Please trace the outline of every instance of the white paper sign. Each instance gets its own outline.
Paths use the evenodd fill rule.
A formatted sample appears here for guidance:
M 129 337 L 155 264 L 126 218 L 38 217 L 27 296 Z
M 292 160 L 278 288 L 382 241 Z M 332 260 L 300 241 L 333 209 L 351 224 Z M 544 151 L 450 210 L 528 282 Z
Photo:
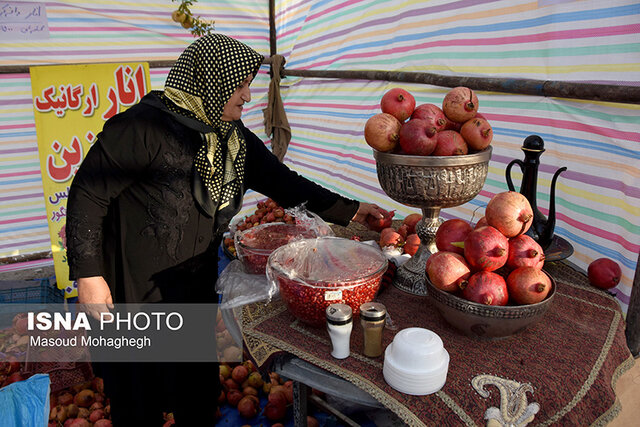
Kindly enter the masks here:
M 26 40 L 45 39 L 49 38 L 49 31 L 45 3 L 24 2 L 0 1 L 0 39 L 5 40 Z

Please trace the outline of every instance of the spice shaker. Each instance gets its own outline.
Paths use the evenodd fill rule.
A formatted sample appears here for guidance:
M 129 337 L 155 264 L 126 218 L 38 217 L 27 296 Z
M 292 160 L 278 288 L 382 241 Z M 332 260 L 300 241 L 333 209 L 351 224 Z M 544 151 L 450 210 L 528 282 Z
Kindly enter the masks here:
M 384 328 L 386 315 L 386 309 L 383 304 L 375 302 L 369 302 L 361 305 L 360 310 L 361 324 L 364 331 L 364 355 L 370 357 L 379 357 L 382 353 L 382 332 Z
M 350 337 L 353 325 L 352 318 L 353 313 L 351 307 L 345 304 L 330 304 L 326 310 L 327 328 L 332 344 L 332 350 L 331 354 L 334 358 L 341 359 L 347 358 L 350 353 Z

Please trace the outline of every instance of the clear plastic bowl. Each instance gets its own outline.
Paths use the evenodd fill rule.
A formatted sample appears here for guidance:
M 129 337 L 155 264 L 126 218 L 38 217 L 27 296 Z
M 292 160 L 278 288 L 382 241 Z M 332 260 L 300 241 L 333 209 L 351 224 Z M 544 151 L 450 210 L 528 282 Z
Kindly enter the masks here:
M 313 326 L 323 326 L 325 322 L 325 310 L 331 304 L 340 303 L 349 305 L 356 317 L 361 304 L 373 300 L 380 286 L 381 279 L 388 266 L 388 261 L 379 249 L 373 246 L 352 240 L 334 237 L 321 237 L 314 239 L 306 239 L 292 242 L 275 250 L 269 258 L 267 268 L 267 276 L 272 283 L 278 286 L 280 294 L 288 309 L 298 320 Z

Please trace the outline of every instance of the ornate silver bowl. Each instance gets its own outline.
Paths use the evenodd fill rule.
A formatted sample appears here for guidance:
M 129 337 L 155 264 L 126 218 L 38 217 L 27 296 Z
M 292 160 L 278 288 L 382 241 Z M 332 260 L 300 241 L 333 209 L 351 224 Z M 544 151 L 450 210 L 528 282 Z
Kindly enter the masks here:
M 492 149 L 490 145 L 486 150 L 473 154 L 457 156 L 420 156 L 386 153 L 374 151 L 378 178 L 382 188 L 389 197 L 404 205 L 420 208 L 423 214 L 423 220 L 415 227 L 422 243 L 417 253 L 397 271 L 394 285 L 404 291 L 418 295 L 427 295 L 425 280 L 425 265 L 429 256 L 437 251 L 435 244 L 435 234 L 442 220 L 439 216 L 441 209 L 461 205 L 473 199 L 481 190 L 486 179 Z
M 426 278 L 429 299 L 447 322 L 466 335 L 482 338 L 496 338 L 510 336 L 538 322 L 544 315 L 552 304 L 556 291 L 556 282 L 550 274 L 544 271 L 551 280 L 552 287 L 545 300 L 535 304 L 523 305 L 491 306 L 472 302 L 437 288 Z

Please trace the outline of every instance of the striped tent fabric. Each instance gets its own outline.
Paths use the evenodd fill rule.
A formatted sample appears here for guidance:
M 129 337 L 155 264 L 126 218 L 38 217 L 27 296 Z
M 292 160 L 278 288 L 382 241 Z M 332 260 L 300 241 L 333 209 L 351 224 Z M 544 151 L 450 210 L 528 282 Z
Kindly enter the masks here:
M 516 78 L 630 85 L 640 85 L 640 4 L 636 1 L 430 1 L 377 1 L 373 0 L 323 1 L 288 0 L 277 3 L 278 51 L 286 56 L 289 69 L 418 71 L 446 75 Z M 535 133 L 544 139 L 546 151 L 541 157 L 537 199 L 540 210 L 547 215 L 551 178 L 558 167 L 567 166 L 556 184 L 556 234 L 571 242 L 575 251 L 569 260 L 585 269 L 595 258 L 606 257 L 617 261 L 624 271 L 621 283 L 615 290 L 623 310 L 627 308 L 640 247 L 640 107 L 635 105 L 479 92 L 480 110 L 494 127 L 493 154 L 485 187 L 475 199 L 457 208 L 442 209 L 442 217 L 478 221 L 492 195 L 506 190 L 505 167 L 512 159 L 523 159 L 522 145 L 524 138 Z M 367 119 L 380 111 L 379 100 L 387 90 L 400 86 L 414 95 L 417 104 L 430 103 L 440 105 L 449 88 L 389 82 L 288 77 L 283 82 L 283 98 L 294 135 L 285 161 L 303 174 L 350 197 L 374 202 L 388 209 L 395 209 L 398 218 L 419 210 L 394 203 L 379 187 L 372 151 L 364 142 L 363 129 Z M 516 166 L 511 172 L 518 190 L 522 175 Z
M 637 1 L 507 0 L 400 0 L 276 0 L 277 51 L 286 57 L 288 69 L 417 71 L 448 75 L 517 78 L 630 85 L 640 85 L 640 5 Z M 638 105 L 539 97 L 479 91 L 480 109 L 494 127 L 494 150 L 485 187 L 475 199 L 460 207 L 443 209 L 442 217 L 477 221 L 491 196 L 506 189 L 505 168 L 512 159 L 522 159 L 521 143 L 530 134 L 540 135 L 545 141 L 538 180 L 538 204 L 543 214 L 548 212 L 551 177 L 563 165 L 569 169 L 559 177 L 556 188 L 557 234 L 572 243 L 575 253 L 569 260 L 584 268 L 599 256 L 614 259 L 622 266 L 623 279 L 615 291 L 624 310 L 628 304 L 640 246 L 640 109 Z M 293 134 L 285 163 L 302 174 L 339 193 L 395 210 L 398 219 L 418 210 L 393 202 L 380 188 L 371 149 L 364 143 L 363 130 L 366 119 L 379 112 L 379 100 L 388 89 L 402 86 L 415 96 L 417 103 L 440 104 L 449 87 L 373 81 L 287 77 L 282 80 L 282 96 Z M 173 60 L 193 38 L 169 17 L 176 4 L 168 1 L 111 2 L 98 0 L 45 2 L 51 39 L 31 42 L 0 41 L 0 65 L 135 60 Z M 43 251 L 49 247 L 39 170 L 28 74 L 0 75 L 0 191 L 0 257 Z M 240 39 L 267 56 L 269 52 L 268 2 L 255 0 L 221 1 L 199 1 L 194 6 L 194 11 L 203 18 L 216 21 L 216 30 Z M 252 88 L 253 101 L 242 120 L 269 144 L 263 129 L 262 109 L 267 105 L 268 67 L 263 67 Z M 162 88 L 168 69 L 151 69 L 152 88 Z M 264 196 L 249 192 L 241 215 L 249 213 Z M 517 188 L 523 175 L 513 168 L 514 181 Z

